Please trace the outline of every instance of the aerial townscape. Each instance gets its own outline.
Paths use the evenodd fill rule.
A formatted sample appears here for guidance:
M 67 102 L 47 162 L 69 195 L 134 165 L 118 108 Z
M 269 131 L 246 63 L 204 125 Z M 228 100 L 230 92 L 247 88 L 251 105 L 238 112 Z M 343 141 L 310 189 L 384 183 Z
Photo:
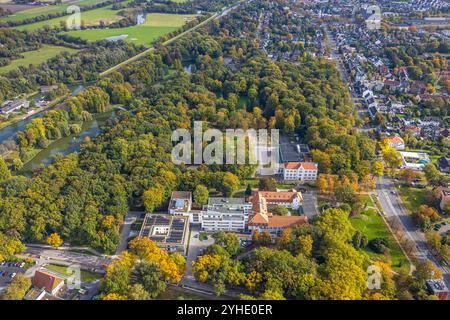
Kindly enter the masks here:
M 450 277 L 450 2 L 441 0 L 0 0 L 0 300 L 120 300 L 233 301 L 292 300 L 448 300 Z M 200 138 L 195 134 L 200 123 Z

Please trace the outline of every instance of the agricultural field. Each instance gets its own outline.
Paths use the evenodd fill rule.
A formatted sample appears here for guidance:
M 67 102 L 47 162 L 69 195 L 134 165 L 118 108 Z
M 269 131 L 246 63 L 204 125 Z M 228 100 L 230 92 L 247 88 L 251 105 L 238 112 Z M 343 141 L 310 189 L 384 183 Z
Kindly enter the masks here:
M 122 17 L 118 15 L 119 10 L 113 10 L 111 6 L 105 6 L 107 7 L 95 9 L 83 12 L 81 12 L 81 23 L 87 25 L 85 26 L 98 25 L 102 21 L 108 24 L 122 19 Z M 65 16 L 57 18 L 19 26 L 15 27 L 15 29 L 23 31 L 24 30 L 35 30 L 41 28 L 45 26 L 55 27 L 59 27 L 63 24 L 65 24 L 69 16 Z
M 369 241 L 376 238 L 382 238 L 387 239 L 389 246 L 389 255 L 392 268 L 394 271 L 406 274 L 409 272 L 410 264 L 400 247 L 386 225 L 383 219 L 375 209 L 370 208 L 364 212 L 351 218 L 351 223 L 355 229 L 366 235 Z M 363 249 L 373 260 L 385 260 L 384 255 L 373 252 L 370 248 L 367 247 Z
M 27 6 L 22 6 L 24 10 L 17 11 L 13 14 L 9 15 L 10 16 L 0 18 L 0 22 L 17 21 L 33 18 L 39 16 L 58 13 L 65 12 L 70 5 L 76 5 L 81 7 L 103 2 L 107 0 L 73 0 L 69 1 L 63 1 L 63 3 L 59 5 L 38 6 L 34 6 L 32 9 Z
M 167 14 L 151 13 L 147 14 L 145 24 L 144 22 L 143 26 L 158 27 L 180 27 L 192 20 L 195 19 L 197 15 L 193 14 L 191 15 L 185 14 L 187 15 L 177 14 Z
M 45 45 L 38 50 L 30 51 L 22 53 L 23 58 L 12 60 L 10 64 L 6 65 L 7 66 L 0 67 L 0 73 L 5 73 L 17 68 L 18 66 L 38 65 L 57 55 L 62 52 L 75 53 L 77 50 L 60 46 Z
M 139 45 L 150 46 L 150 44 L 161 36 L 168 33 L 175 31 L 185 23 L 196 16 L 193 15 L 161 14 L 147 14 L 146 20 L 143 24 L 130 27 L 109 29 L 74 30 L 64 33 L 74 37 L 78 37 L 90 41 L 95 41 L 112 37 L 123 38 L 125 41 Z

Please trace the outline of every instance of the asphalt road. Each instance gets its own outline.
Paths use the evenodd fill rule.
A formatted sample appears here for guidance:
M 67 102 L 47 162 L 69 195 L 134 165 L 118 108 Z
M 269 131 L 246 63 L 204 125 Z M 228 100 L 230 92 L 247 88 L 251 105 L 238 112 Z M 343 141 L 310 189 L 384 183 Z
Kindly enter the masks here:
M 391 178 L 384 177 L 380 177 L 377 184 L 377 196 L 386 217 L 397 217 L 402 224 L 408 237 L 415 242 L 417 251 L 416 256 L 418 259 L 423 260 L 427 259 L 432 261 L 441 271 L 446 284 L 450 289 L 450 275 L 440 262 L 431 253 L 427 246 L 424 234 L 420 230 L 416 228 L 410 216 L 409 212 L 402 203 L 400 196 Z
M 131 225 L 135 222 L 137 218 L 139 218 L 141 214 L 145 214 L 145 212 L 135 211 L 130 211 L 126 217 L 124 218 L 124 222 L 122 225 L 120 242 L 115 254 L 117 256 L 123 251 L 127 249 L 128 244 L 128 240 L 130 233 L 131 229 Z

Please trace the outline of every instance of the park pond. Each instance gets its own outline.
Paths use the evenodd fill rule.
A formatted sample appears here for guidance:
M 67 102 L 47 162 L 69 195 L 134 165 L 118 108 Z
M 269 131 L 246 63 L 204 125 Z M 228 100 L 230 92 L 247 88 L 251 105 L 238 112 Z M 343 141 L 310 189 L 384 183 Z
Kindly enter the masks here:
M 4 128 L 0 129 L 0 144 L 6 141 L 6 140 L 14 138 L 17 133 L 24 130 L 26 125 L 31 122 L 31 120 L 41 117 L 45 111 L 52 109 L 50 108 L 44 109 L 28 117 L 26 117 L 19 121 L 11 125 Z M 71 90 L 71 95 L 73 96 L 79 93 L 85 87 L 82 85 L 72 85 L 74 86 L 69 86 L 69 90 Z M 29 98 L 37 102 L 43 98 L 43 93 L 39 93 Z
M 46 166 L 50 164 L 54 161 L 54 157 L 59 154 L 64 156 L 79 150 L 82 143 L 85 141 L 86 137 L 94 137 L 100 133 L 103 125 L 110 119 L 115 119 L 116 113 L 113 109 L 104 113 L 94 115 L 92 120 L 84 123 L 82 127 L 82 131 L 80 134 L 67 136 L 53 142 L 46 148 L 39 152 L 34 158 L 27 162 L 21 170 L 22 173 L 28 173 L 28 174 L 42 166 Z

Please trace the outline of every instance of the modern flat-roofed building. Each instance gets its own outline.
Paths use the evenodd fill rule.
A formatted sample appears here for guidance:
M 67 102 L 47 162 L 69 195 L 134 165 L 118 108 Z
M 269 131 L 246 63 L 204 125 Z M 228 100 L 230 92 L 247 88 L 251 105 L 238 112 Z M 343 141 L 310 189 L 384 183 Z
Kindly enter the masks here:
M 208 231 L 229 231 L 240 232 L 245 230 L 247 226 L 248 218 L 252 208 L 252 203 L 246 202 L 244 198 L 222 198 L 210 197 L 208 203 L 208 204 L 204 206 L 199 218 L 203 230 Z
M 316 181 L 318 173 L 318 167 L 317 163 L 309 162 L 288 162 L 284 164 L 283 177 L 284 181 Z
M 168 210 L 169 214 L 178 215 L 189 216 L 190 210 L 191 212 L 192 202 L 192 193 L 187 191 L 173 191 L 170 198 Z
M 156 242 L 159 247 L 170 252 L 179 252 L 185 255 L 187 247 L 189 231 L 189 217 L 183 216 L 177 216 L 166 214 L 147 214 L 144 219 L 139 235 L 139 237 L 146 237 Z
M 404 164 L 403 162 L 402 168 L 407 168 L 411 169 L 420 170 L 427 164 L 431 162 L 429 157 L 428 154 L 420 152 L 410 152 L 400 151 L 400 153 L 403 159 Z

